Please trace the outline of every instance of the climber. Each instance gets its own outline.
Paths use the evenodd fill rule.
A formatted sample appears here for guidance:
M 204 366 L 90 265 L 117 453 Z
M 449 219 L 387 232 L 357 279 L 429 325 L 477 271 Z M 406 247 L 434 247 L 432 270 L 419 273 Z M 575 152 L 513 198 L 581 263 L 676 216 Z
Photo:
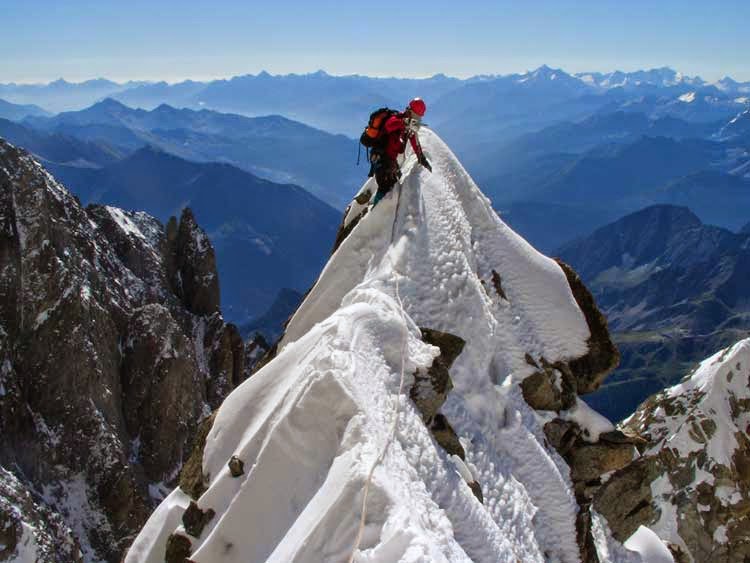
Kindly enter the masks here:
M 378 110 L 371 115 L 369 126 L 362 135 L 363 143 L 367 146 L 371 147 L 370 158 L 371 167 L 369 176 L 375 176 L 378 189 L 372 201 L 373 206 L 389 192 L 402 175 L 397 159 L 399 155 L 404 153 L 408 139 L 417 157 L 419 163 L 428 170 L 432 171 L 431 165 L 423 153 L 418 137 L 418 130 L 427 107 L 421 98 L 414 98 L 403 112 L 399 113 L 385 108 Z M 366 144 L 368 134 L 371 138 L 371 142 Z M 378 122 L 378 117 L 384 119 L 382 123 Z

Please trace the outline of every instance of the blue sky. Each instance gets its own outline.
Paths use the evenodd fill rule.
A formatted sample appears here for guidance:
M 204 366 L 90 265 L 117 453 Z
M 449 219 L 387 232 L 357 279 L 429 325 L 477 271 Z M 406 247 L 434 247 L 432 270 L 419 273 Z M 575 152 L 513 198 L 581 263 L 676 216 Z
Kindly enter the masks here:
M 713 80 L 728 74 L 738 80 L 750 80 L 749 37 L 750 0 L 717 2 L 640 0 L 476 2 L 434 1 L 430 2 L 296 1 L 230 1 L 220 2 L 156 0 L 96 1 L 3 0 L 0 21 L 0 82 L 40 82 L 62 77 L 73 82 L 101 76 L 117 80 L 138 79 L 177 81 L 186 78 L 209 79 L 268 70 L 272 73 L 305 72 L 323 69 L 332 74 L 356 73 L 383 76 L 425 76 L 440 72 L 463 77 L 475 74 L 520 72 L 545 63 L 572 72 L 587 70 L 628 70 L 665 66 Z

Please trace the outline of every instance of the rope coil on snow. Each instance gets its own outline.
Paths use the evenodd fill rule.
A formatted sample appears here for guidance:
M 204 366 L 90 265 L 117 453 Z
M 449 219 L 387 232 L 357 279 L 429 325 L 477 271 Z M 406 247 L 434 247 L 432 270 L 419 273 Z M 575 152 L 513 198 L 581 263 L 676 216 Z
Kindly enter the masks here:
M 395 293 L 402 319 L 403 331 L 403 337 L 401 355 L 400 383 L 390 430 L 383 448 L 371 467 L 364 485 L 361 515 L 356 538 L 348 563 L 353 563 L 356 554 L 361 544 L 367 513 L 367 502 L 370 485 L 376 468 L 382 461 L 394 437 L 399 416 L 405 376 L 405 357 L 407 352 L 408 338 L 407 322 L 403 304 L 399 290 L 399 275 L 390 253 L 387 254 L 396 275 Z M 389 247 L 392 247 L 395 234 L 395 229 L 399 210 L 402 184 L 399 183 L 397 202 Z

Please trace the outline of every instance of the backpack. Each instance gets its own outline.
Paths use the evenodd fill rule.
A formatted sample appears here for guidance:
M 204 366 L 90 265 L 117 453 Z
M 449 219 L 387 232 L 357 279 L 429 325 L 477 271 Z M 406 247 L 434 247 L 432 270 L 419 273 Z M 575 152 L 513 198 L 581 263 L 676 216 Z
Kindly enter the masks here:
M 368 124 L 364 130 L 360 138 L 360 144 L 369 149 L 376 149 L 383 148 L 384 142 L 383 128 L 388 118 L 399 113 L 398 111 L 390 109 L 386 107 L 382 107 L 371 113 Z

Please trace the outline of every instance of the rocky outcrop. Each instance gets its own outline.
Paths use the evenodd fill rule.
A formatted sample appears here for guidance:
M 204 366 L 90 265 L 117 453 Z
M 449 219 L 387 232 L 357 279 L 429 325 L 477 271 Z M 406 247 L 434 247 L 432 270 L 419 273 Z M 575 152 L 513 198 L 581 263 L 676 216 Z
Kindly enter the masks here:
M 545 424 L 544 430 L 548 443 L 560 453 L 570 468 L 570 477 L 573 483 L 576 500 L 579 506 L 576 528 L 582 561 L 594 563 L 599 561 L 591 531 L 591 508 L 594 497 L 610 474 L 628 465 L 637 455 L 635 444 L 642 442 L 639 438 L 626 435 L 619 431 L 606 432 L 599 435 L 595 441 L 587 439 L 584 429 L 574 421 L 557 418 Z
M 30 490 L 43 491 L 43 498 L 35 500 L 41 512 L 66 522 L 85 559 L 116 561 L 168 486 L 172 486 L 192 446 L 197 425 L 243 377 L 243 345 L 235 327 L 225 324 L 218 311 L 219 295 L 213 250 L 188 210 L 167 229 L 149 215 L 96 205 L 85 209 L 27 154 L 0 140 L 0 465 L 13 472 L 17 481 Z M 32 511 L 18 520 L 35 528 Z
M 44 500 L 36 495 L 12 473 L 0 466 L 0 561 L 64 561 L 74 563 L 83 563 L 83 558 L 79 544 L 73 532 L 62 517 L 45 505 Z
M 257 333 L 252 338 L 248 339 L 244 346 L 244 351 L 243 378 L 246 379 L 256 371 L 256 367 L 265 354 L 269 352 L 270 346 L 262 335 Z
M 597 306 L 591 293 L 574 270 L 561 260 L 557 260 L 567 279 L 574 297 L 585 317 L 591 335 L 587 341 L 588 351 L 584 356 L 573 359 L 568 363 L 571 373 L 575 379 L 575 389 L 578 394 L 586 394 L 596 390 L 609 373 L 618 366 L 620 358 L 619 353 L 610 336 L 606 319 Z
M 210 431 L 218 411 L 217 409 L 213 414 L 202 421 L 196 433 L 193 449 L 190 455 L 182 468 L 179 478 L 179 485 L 182 490 L 196 500 L 205 492 L 210 476 L 204 474 L 202 465 L 203 461 L 203 455 L 208 434 Z
M 623 426 L 625 430 L 641 434 L 647 441 L 639 447 L 640 458 L 618 471 L 603 485 L 594 498 L 595 509 L 606 517 L 614 536 L 621 540 L 632 534 L 639 525 L 649 526 L 665 541 L 672 544 L 673 553 L 681 553 L 684 560 L 743 563 L 750 558 L 750 386 L 750 339 L 746 339 L 708 358 L 681 383 L 649 398 Z
M 426 328 L 421 328 L 422 340 L 440 349 L 440 355 L 434 359 L 426 373 L 419 371 L 414 375 L 415 380 L 410 392 L 410 396 L 421 413 L 426 424 L 431 422 L 447 398 L 448 394 L 453 387 L 449 372 L 450 367 L 463 349 L 465 341 L 459 337 L 448 333 Z
M 536 359 L 527 354 L 525 359 L 526 363 L 536 368 L 536 372 L 525 378 L 521 385 L 524 398 L 529 405 L 538 410 L 557 411 L 570 409 L 575 405 L 577 396 L 595 391 L 610 372 L 616 368 L 620 358 L 619 353 L 610 336 L 606 319 L 598 308 L 592 295 L 572 268 L 558 259 L 559 265 L 563 271 L 576 301 L 584 315 L 590 334 L 587 343 L 587 352 L 583 356 L 566 361 L 548 362 L 544 357 Z M 492 279 L 496 287 L 500 286 L 499 276 Z
M 410 390 L 410 397 L 416 406 L 436 442 L 451 456 L 457 456 L 462 462 L 466 461 L 466 453 L 457 434 L 445 415 L 439 412 L 453 386 L 449 371 L 453 363 L 462 352 L 466 343 L 462 338 L 452 334 L 428 328 L 420 328 L 423 341 L 440 349 L 440 353 L 434 360 L 426 372 L 418 371 L 414 374 L 414 382 Z M 479 501 L 483 502 L 481 484 L 474 478 L 466 481 L 472 492 Z
M 219 285 L 214 251 L 206 235 L 196 222 L 191 210 L 184 207 L 179 223 L 173 217 L 167 224 L 168 275 L 174 292 L 180 297 L 190 312 L 200 315 L 209 315 L 219 311 L 220 301 Z
M 577 396 L 576 389 L 576 380 L 568 364 L 563 362 L 557 362 L 551 364 L 541 357 L 538 363 L 528 356 L 527 363 L 540 369 L 522 380 L 521 387 L 524 398 L 529 405 L 538 410 L 557 411 L 570 409 L 575 405 Z
M 551 363 L 543 357 L 536 359 L 527 353 L 524 361 L 536 370 L 522 381 L 520 386 L 525 401 L 533 408 L 540 411 L 552 411 L 564 416 L 553 419 L 544 426 L 547 443 L 561 455 L 570 468 L 570 476 L 579 510 L 576 522 L 576 530 L 581 560 L 587 563 L 600 563 L 593 537 L 591 509 L 594 496 L 609 474 L 628 465 L 637 454 L 635 445 L 640 439 L 616 431 L 593 434 L 570 417 L 569 413 L 578 406 L 578 396 L 596 390 L 608 374 L 619 364 L 619 353 L 610 337 L 606 320 L 596 305 L 592 295 L 572 268 L 558 259 L 558 264 L 563 271 L 576 301 L 586 320 L 590 335 L 587 341 L 587 353 L 580 357 Z M 500 277 L 493 272 L 493 283 L 499 296 L 504 297 Z

